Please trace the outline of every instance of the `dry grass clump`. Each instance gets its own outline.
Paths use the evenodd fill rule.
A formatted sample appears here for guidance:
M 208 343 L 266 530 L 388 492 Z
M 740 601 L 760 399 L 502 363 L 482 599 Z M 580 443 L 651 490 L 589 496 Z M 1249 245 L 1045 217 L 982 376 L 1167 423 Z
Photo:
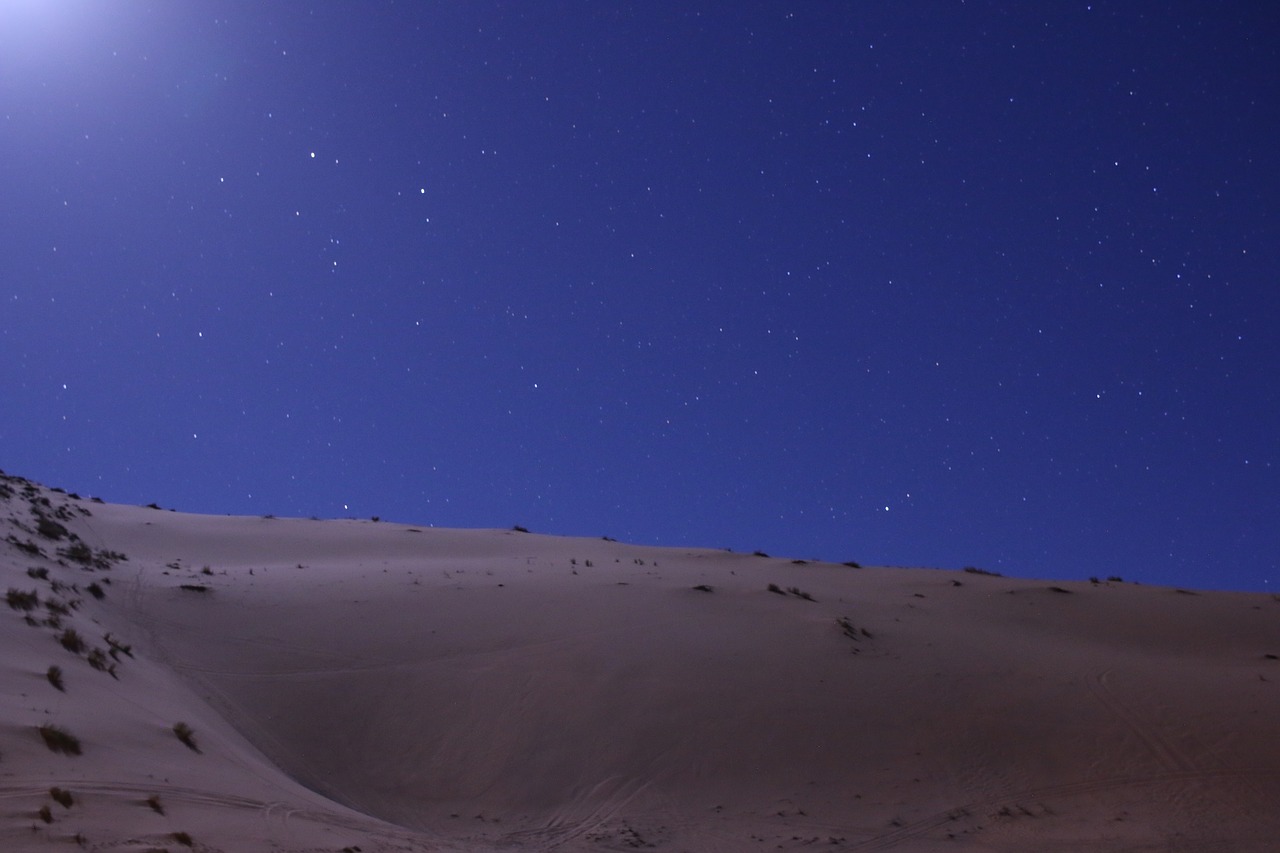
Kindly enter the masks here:
M 121 652 L 131 658 L 133 654 L 131 645 L 122 642 L 115 638 L 110 633 L 104 634 L 104 639 L 110 647 L 110 653 L 113 658 L 118 661 Z
M 82 748 L 79 739 L 61 727 L 49 724 L 42 724 L 38 729 L 39 733 L 45 744 L 50 751 L 71 755 L 82 755 Z
M 201 751 L 195 741 L 194 732 L 189 725 L 184 722 L 178 722 L 172 728 L 175 735 L 182 743 L 194 752 L 200 753 Z
M 177 843 L 189 847 L 194 847 L 194 842 L 190 834 L 184 831 L 179 831 L 171 834 L 171 838 Z
M 68 810 L 74 803 L 74 796 L 68 791 L 56 786 L 49 789 L 49 794 L 52 799 Z
M 66 548 L 58 550 L 58 554 L 73 562 L 83 565 L 91 565 L 93 562 L 93 551 L 85 542 L 75 542 Z
M 80 654 L 85 650 L 86 645 L 82 637 L 73 628 L 66 628 L 58 637 L 59 643 L 67 650 L 75 654 Z
M 972 566 L 967 566 L 962 570 L 966 573 L 995 577 L 1001 577 L 1003 576 L 999 573 Z
M 23 591 L 13 588 L 9 588 L 6 593 L 6 602 L 11 609 L 25 611 L 29 611 L 35 609 L 39 604 L 39 597 L 37 591 Z
M 61 692 L 65 692 L 65 686 L 63 680 L 63 672 L 61 668 L 55 665 L 51 665 L 46 672 L 47 678 L 51 685 Z
M 46 538 L 54 540 L 60 540 L 68 536 L 69 532 L 67 528 L 58 522 L 43 515 L 40 515 L 37 520 L 37 533 Z
M 45 553 L 40 547 L 30 540 L 22 541 L 12 534 L 6 537 L 5 541 L 27 554 L 31 556 L 44 557 Z
M 165 815 L 165 810 L 158 795 L 152 795 L 146 799 L 146 804 L 159 815 Z
M 87 661 L 91 667 L 99 671 L 106 672 L 114 678 L 118 678 L 115 664 L 108 662 L 107 654 L 101 648 L 95 648 L 88 653 Z

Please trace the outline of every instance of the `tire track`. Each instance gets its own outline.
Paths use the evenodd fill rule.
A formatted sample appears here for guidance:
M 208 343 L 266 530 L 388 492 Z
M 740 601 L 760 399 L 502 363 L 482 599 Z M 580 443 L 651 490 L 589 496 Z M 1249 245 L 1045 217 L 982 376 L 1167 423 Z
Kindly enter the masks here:
M 1108 682 L 1114 670 L 1108 669 L 1092 675 L 1086 681 L 1091 693 L 1118 719 L 1124 723 L 1148 748 L 1162 767 L 1170 771 L 1193 771 L 1197 769 L 1197 764 L 1158 732 L 1155 727 L 1144 722 L 1130 709 L 1117 698 L 1108 686 Z
M 1267 779 L 1280 780 L 1280 768 L 1260 768 L 1256 769 L 1214 770 L 1168 770 L 1145 774 L 1116 776 L 1013 791 L 999 796 L 975 800 L 932 815 L 856 843 L 844 849 L 852 851 L 865 850 L 887 850 L 904 842 L 969 817 L 988 814 L 992 810 L 1022 800 L 1080 796 L 1112 790 L 1177 782 L 1193 782 L 1220 779 Z

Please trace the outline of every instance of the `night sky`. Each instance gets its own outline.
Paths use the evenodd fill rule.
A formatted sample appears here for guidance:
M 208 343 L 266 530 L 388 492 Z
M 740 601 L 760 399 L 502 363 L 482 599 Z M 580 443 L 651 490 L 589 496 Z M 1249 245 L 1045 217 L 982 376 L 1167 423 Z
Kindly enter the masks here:
M 0 1 L 0 468 L 91 496 L 210 513 L 361 517 L 454 527 L 498 527 L 878 564 L 984 568 L 1013 575 L 1073 579 L 1095 575 L 1182 586 L 1280 591 L 1280 7 L 1258 2 L 633 2 L 166 2 Z

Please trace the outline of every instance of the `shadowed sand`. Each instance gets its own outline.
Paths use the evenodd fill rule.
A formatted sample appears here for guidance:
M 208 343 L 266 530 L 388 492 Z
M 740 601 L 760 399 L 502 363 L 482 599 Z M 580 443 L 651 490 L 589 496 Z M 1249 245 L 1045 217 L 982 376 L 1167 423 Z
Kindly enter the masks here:
M 854 567 L 706 550 L 665 549 L 510 531 L 456 531 L 369 522 L 199 516 L 90 502 L 7 476 L 0 483 L 0 581 L 10 594 L 0 613 L 0 849 L 135 851 L 720 851 L 783 850 L 1018 851 L 1271 851 L 1280 829 L 1280 601 L 1267 595 L 1187 591 L 1113 583 L 1026 581 L 975 573 Z M 79 755 L 53 751 L 41 737 L 42 724 L 78 738 Z M 68 628 L 84 641 L 84 649 L 67 649 Z M 173 732 L 179 722 L 194 732 L 186 745 Z

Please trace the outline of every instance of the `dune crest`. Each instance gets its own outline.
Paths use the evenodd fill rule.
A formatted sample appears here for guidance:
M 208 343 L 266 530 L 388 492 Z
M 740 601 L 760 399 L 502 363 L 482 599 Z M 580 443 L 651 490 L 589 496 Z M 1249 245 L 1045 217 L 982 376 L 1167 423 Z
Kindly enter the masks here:
M 666 549 L 506 530 L 447 530 L 363 521 L 198 516 L 87 500 L 7 475 L 0 478 L 0 568 L 8 604 L 1 619 L 0 732 L 1 849 L 203 850 L 207 851 L 770 850 L 1272 850 L 1280 827 L 1273 804 L 1280 801 L 1280 601 L 1268 595 L 1177 590 L 1112 582 L 1018 580 L 974 572 L 858 567 L 707 550 Z

